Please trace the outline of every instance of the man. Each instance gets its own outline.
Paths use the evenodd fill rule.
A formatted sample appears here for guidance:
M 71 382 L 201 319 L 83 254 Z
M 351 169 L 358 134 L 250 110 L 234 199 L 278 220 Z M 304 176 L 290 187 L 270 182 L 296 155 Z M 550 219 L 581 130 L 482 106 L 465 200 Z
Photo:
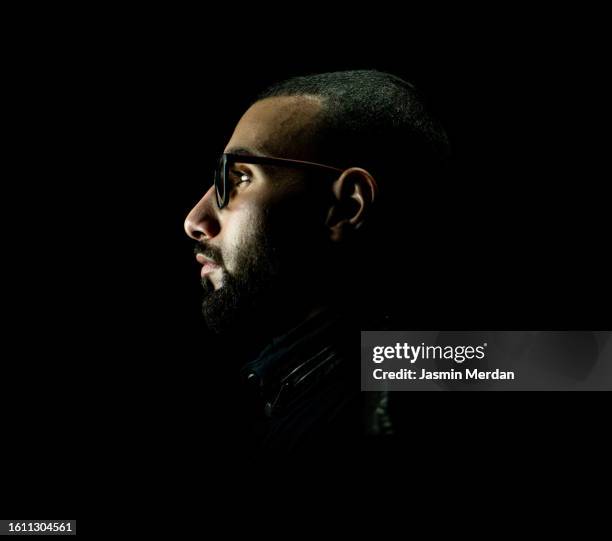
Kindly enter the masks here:
M 265 90 L 240 119 L 220 161 L 214 183 L 188 215 L 185 224 L 186 233 L 195 240 L 204 291 L 203 312 L 208 327 L 234 346 L 233 355 L 244 359 L 241 376 L 252 437 L 265 448 L 303 448 L 351 439 L 362 431 L 379 433 L 389 428 L 378 396 L 364 411 L 359 390 L 359 329 L 383 327 L 391 299 L 405 277 L 392 261 L 401 255 L 401 240 L 410 221 L 406 198 L 432 183 L 449 151 L 445 132 L 427 113 L 413 86 L 392 75 L 375 71 L 348 71 L 293 78 Z

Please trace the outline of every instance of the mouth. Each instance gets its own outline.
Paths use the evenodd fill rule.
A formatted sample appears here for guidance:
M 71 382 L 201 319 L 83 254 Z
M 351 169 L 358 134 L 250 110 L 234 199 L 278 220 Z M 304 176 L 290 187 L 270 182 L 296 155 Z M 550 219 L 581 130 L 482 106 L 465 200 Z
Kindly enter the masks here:
M 202 266 L 201 272 L 201 276 L 204 277 L 207 275 L 220 268 L 220 265 L 219 265 L 209 258 L 200 253 L 196 255 L 196 259 Z

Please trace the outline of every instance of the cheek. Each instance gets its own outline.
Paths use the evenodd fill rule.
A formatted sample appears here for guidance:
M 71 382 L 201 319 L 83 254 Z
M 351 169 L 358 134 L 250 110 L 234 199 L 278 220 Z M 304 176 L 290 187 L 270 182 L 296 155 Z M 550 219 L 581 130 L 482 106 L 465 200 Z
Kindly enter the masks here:
M 236 272 L 241 253 L 248 249 L 254 242 L 261 223 L 261 213 L 255 208 L 244 206 L 239 209 L 229 218 L 224 226 L 224 233 L 223 231 L 224 242 L 222 247 L 224 262 L 227 270 L 231 273 Z
M 273 247 L 278 256 L 299 265 L 301 258 L 312 258 L 312 254 L 320 252 L 325 238 L 324 221 L 322 215 L 317 214 L 318 207 L 304 191 L 288 186 L 284 189 L 270 192 L 251 192 L 248 200 L 238 201 L 222 225 L 223 237 L 222 247 L 225 266 L 229 273 L 235 273 L 241 260 L 241 256 L 248 251 L 253 251 L 253 246 L 264 242 Z

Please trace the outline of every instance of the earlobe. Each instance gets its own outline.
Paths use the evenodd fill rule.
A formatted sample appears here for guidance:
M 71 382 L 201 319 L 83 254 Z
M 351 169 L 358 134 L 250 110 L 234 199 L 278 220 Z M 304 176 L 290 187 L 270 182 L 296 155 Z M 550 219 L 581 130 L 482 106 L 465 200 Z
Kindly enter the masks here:
M 369 211 L 376 198 L 378 188 L 375 180 L 369 172 L 360 168 L 350 168 L 343 172 L 333 185 L 334 203 L 329 211 L 326 223 L 330 232 L 330 240 L 337 242 L 341 241 L 354 232 L 362 227 L 369 215 Z

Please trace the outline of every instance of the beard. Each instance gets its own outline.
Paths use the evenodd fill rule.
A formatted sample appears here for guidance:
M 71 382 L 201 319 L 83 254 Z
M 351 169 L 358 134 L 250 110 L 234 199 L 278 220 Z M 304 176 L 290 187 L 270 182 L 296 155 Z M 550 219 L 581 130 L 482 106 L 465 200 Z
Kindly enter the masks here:
M 225 249 L 206 242 L 197 243 L 195 253 L 202 253 L 220 266 L 216 272 L 221 275 L 217 290 L 206 276 L 201 281 L 204 292 L 202 311 L 207 327 L 215 334 L 236 335 L 241 339 L 247 335 L 256 339 L 278 333 L 298 323 L 314 305 L 335 295 L 339 284 L 335 282 L 338 259 L 338 247 L 330 242 L 325 220 L 326 206 L 321 204 L 319 191 L 299 192 L 283 200 L 283 204 L 267 207 L 248 224 L 248 233 L 230 248 Z
M 298 265 L 300 254 L 304 254 L 306 247 L 302 238 L 294 233 L 289 237 L 286 227 L 274 227 L 261 217 L 253 226 L 247 238 L 243 239 L 235 248 L 232 255 L 234 271 L 228 272 L 224 262 L 223 254 L 218 247 L 210 245 L 196 245 L 196 253 L 202 253 L 220 265 L 221 280 L 216 290 L 212 282 L 204 276 L 201 281 L 204 292 L 202 311 L 207 327 L 216 334 L 238 333 L 242 336 L 261 333 L 289 316 L 290 307 L 299 306 L 298 295 L 310 288 L 304 281 L 309 279 L 300 275 L 305 265 Z
M 235 272 L 229 273 L 223 264 L 219 251 L 204 249 L 200 251 L 220 264 L 222 277 L 219 288 L 215 289 L 212 282 L 205 277 L 201 279 L 204 295 L 202 306 L 202 312 L 207 326 L 213 333 L 220 334 L 228 331 L 233 328 L 242 326 L 262 303 L 263 299 L 270 295 L 277 272 L 277 266 L 274 261 L 274 251 L 263 235 L 257 234 L 255 238 L 239 250 L 235 258 Z

